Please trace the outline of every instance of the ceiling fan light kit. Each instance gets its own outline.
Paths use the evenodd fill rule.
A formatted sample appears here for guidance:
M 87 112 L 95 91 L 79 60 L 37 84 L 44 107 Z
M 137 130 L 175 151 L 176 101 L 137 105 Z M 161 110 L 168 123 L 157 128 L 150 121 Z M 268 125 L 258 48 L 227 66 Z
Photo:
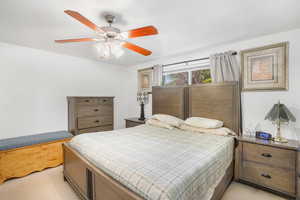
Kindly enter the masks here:
M 121 46 L 120 42 L 116 41 L 113 41 L 109 42 L 97 42 L 95 45 L 95 47 L 100 58 L 103 59 L 113 58 L 117 58 L 121 57 L 124 53 L 124 51 Z
M 109 14 L 104 16 L 106 20 L 109 25 L 108 26 L 100 27 L 96 25 L 76 11 L 66 10 L 65 13 L 77 20 L 86 26 L 90 28 L 96 32 L 96 36 L 93 38 L 83 38 L 73 39 L 59 40 L 55 40 L 55 42 L 60 43 L 79 42 L 83 42 L 92 41 L 96 42 L 95 46 L 101 58 L 105 59 L 110 58 L 119 58 L 124 54 L 124 50 L 121 48 L 125 48 L 145 56 L 149 56 L 152 52 L 148 50 L 131 43 L 127 42 L 126 39 L 131 38 L 140 37 L 159 34 L 157 30 L 154 26 L 148 26 L 127 31 L 123 32 L 119 29 L 112 26 L 112 25 L 115 20 L 115 16 Z

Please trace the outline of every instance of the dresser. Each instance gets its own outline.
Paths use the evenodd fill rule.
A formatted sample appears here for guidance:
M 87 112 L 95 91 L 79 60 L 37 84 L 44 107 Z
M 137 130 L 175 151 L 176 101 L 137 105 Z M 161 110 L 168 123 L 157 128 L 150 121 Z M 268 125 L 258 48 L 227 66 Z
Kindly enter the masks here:
M 242 137 L 238 137 L 238 147 L 236 148 L 235 165 L 235 180 L 257 186 L 279 194 L 293 198 L 299 197 L 300 187 L 299 172 L 300 168 L 298 164 L 299 163 L 300 155 L 298 152 L 298 142 L 290 139 L 288 143 L 280 143 L 258 139 L 253 137 L 240 136 Z
M 137 118 L 127 118 L 125 119 L 126 127 L 127 128 L 134 127 L 140 125 L 145 124 L 145 120 L 140 120 Z
M 67 97 L 68 105 L 68 130 L 74 135 L 83 134 L 81 133 L 97 132 L 113 130 L 113 119 L 114 97 Z

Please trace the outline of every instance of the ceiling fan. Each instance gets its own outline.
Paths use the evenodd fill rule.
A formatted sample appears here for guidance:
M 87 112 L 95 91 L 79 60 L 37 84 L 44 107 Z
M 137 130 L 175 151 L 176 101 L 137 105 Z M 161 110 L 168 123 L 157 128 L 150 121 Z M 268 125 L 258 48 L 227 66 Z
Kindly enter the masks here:
M 118 57 L 123 54 L 121 47 L 126 48 L 142 55 L 147 56 L 151 55 L 152 52 L 148 50 L 134 44 L 127 42 L 126 39 L 146 36 L 158 34 L 157 29 L 153 26 L 147 26 L 122 32 L 118 28 L 111 26 L 115 20 L 115 16 L 108 14 L 104 16 L 108 24 L 108 26 L 99 27 L 83 16 L 79 13 L 75 11 L 69 10 L 63 11 L 70 16 L 74 18 L 83 24 L 95 31 L 96 33 L 95 37 L 85 38 L 68 39 L 62 40 L 54 40 L 58 43 L 83 42 L 94 41 L 97 43 L 96 47 L 101 55 L 102 58 L 108 58 L 112 56 Z

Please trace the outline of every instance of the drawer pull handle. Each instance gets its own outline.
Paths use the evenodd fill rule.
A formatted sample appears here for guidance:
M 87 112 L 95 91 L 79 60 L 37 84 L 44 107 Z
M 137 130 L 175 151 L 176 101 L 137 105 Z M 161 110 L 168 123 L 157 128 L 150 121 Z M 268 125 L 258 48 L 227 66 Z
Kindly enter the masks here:
M 103 100 L 103 102 L 106 102 L 108 100 Z
M 99 123 L 99 120 L 95 120 L 95 123 Z
M 95 112 L 98 112 L 100 110 L 98 109 L 94 109 Z
M 272 155 L 268 153 L 262 153 L 261 155 L 264 157 L 270 158 L 271 156 L 272 158 Z
M 266 174 L 261 174 L 262 177 L 270 179 L 272 178 L 270 175 Z
M 90 102 L 90 100 L 85 100 L 85 102 Z

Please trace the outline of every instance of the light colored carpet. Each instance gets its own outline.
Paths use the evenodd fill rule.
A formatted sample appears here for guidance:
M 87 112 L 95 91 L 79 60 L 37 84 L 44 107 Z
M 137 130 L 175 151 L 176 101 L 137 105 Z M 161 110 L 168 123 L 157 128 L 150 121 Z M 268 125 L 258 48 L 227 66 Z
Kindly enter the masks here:
M 45 170 L 41 172 L 34 173 L 23 178 L 13 179 L 6 182 L 0 185 L 0 199 L 3 200 L 79 200 L 79 199 L 70 187 L 67 182 L 63 182 L 62 171 L 62 166 L 54 168 Z M 222 200 L 283 200 L 283 198 L 277 196 L 270 193 L 247 186 L 243 184 L 233 182 L 228 189 L 225 194 Z

